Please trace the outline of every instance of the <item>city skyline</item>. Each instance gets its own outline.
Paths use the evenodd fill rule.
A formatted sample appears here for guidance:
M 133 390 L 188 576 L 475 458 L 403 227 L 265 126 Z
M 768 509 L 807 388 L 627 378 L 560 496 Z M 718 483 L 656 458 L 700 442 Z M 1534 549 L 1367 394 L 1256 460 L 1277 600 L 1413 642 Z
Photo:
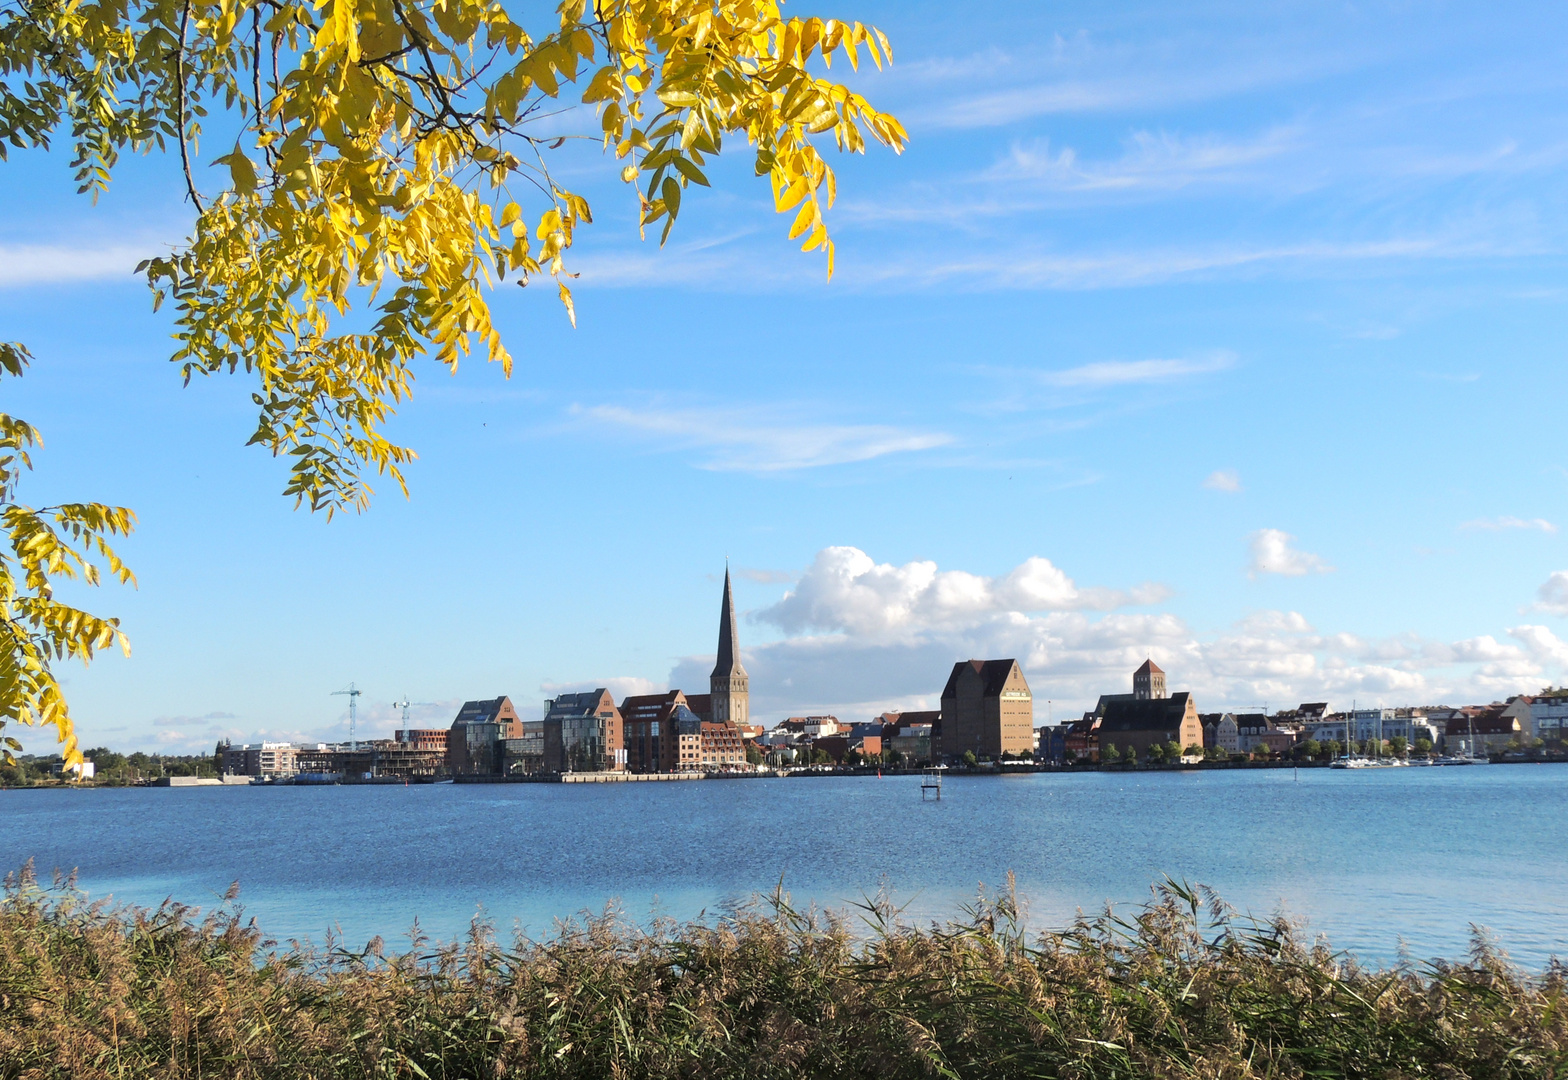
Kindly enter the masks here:
M 1016 655 L 1041 700 L 1077 712 L 1150 655 L 1207 709 L 1311 701 L 1459 705 L 1536 691 L 1568 674 L 1568 455 L 1536 405 L 1568 390 L 1560 354 L 1568 203 L 1555 180 L 1568 145 L 1559 47 L 1568 13 L 1545 3 L 1425 14 L 1397 5 L 1269 10 L 1221 2 L 1195 10 L 1068 3 L 1041 10 L 875 0 L 852 11 L 893 38 L 895 66 L 843 76 L 909 128 L 908 152 L 840 160 L 837 274 L 794 249 L 743 159 L 715 166 L 712 191 L 693 189 L 668 248 L 638 243 L 624 184 L 584 179 L 598 223 L 577 233 L 576 330 L 543 289 L 499 288 L 495 316 L 519 363 L 510 383 L 481 361 L 425 372 L 390 431 L 417 449 L 408 502 L 383 478 L 370 512 L 325 523 L 280 498 L 287 466 L 243 445 L 256 423 L 247 383 L 223 376 L 180 387 L 166 321 L 129 269 L 189 226 L 174 161 L 127 158 L 97 206 L 72 195 L 65 154 L 13 153 L 0 180 L 0 316 L 37 359 L 24 379 L 6 381 L 7 410 L 38 426 L 46 443 L 19 495 L 33 505 L 83 497 L 133 507 L 140 527 L 121 548 L 140 586 L 60 594 L 123 620 L 134 654 L 60 668 L 84 744 L 209 749 L 218 737 L 338 738 L 343 700 L 328 695 L 356 681 L 365 731 L 392 731 L 404 696 L 447 718 L 462 700 L 505 692 L 520 702 L 604 684 L 622 693 L 708 685 L 713 590 L 730 555 L 755 716 L 932 707 L 954 661 Z M 29 750 L 51 751 L 49 731 L 22 731 Z M 690 323 L 685 339 L 662 334 L 673 310 Z M 789 320 L 808 326 L 807 344 L 774 331 Z M 567 167 L 606 171 L 586 149 Z

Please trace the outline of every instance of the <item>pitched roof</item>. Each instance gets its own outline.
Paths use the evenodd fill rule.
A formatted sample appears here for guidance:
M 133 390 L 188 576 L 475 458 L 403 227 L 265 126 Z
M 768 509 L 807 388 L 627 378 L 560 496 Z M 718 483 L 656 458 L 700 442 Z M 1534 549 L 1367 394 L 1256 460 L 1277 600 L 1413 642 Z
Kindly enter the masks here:
M 1164 674 L 1163 670 L 1155 665 L 1152 659 L 1146 659 L 1144 663 L 1135 671 L 1135 674 L 1152 673 Z
M 1189 692 L 1180 692 L 1167 698 L 1112 701 L 1108 703 L 1099 729 L 1101 733 L 1154 731 L 1169 732 L 1178 731 L 1187 710 Z
M 546 719 L 557 719 L 570 716 L 585 716 L 597 712 L 609 696 L 606 688 L 598 688 L 592 691 L 559 695 L 553 700 Z M 613 699 L 608 701 L 609 707 L 614 708 Z
M 463 704 L 451 726 L 455 727 L 481 723 L 493 722 L 508 700 L 504 695 L 493 699 L 484 699 L 468 701 Z
M 990 696 L 1000 693 L 1012 671 L 1017 665 L 1016 659 L 983 660 L 974 659 L 955 663 L 949 678 L 940 696 L 944 699 L 956 696 L 956 687 L 958 679 L 966 667 L 972 668 L 981 678 L 983 695 Z
M 729 571 L 726 566 L 716 663 L 710 677 L 746 676 L 746 672 L 739 658 L 735 615 Z
M 625 698 L 619 707 L 624 720 L 660 720 L 677 704 L 686 701 L 680 690 L 672 690 L 662 694 L 636 695 Z

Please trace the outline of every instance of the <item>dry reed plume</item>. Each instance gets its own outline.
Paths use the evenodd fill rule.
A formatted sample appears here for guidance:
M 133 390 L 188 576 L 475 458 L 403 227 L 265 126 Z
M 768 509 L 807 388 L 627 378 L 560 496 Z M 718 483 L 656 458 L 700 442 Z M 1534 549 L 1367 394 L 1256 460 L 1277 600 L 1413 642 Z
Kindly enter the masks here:
M 499 945 L 482 925 L 460 943 L 389 956 L 375 941 L 364 951 L 273 949 L 231 903 L 198 922 L 187 907 L 113 910 L 83 904 L 67 882 L 43 890 L 28 871 L 8 877 L 0 915 L 0 1078 L 398 1078 L 865 1077 L 1210 1077 L 1568 1078 L 1568 1024 L 1563 969 L 1554 963 L 1539 977 L 1520 973 L 1479 940 L 1468 961 L 1373 972 L 1298 938 L 1287 924 L 1242 920 L 1205 892 L 1167 881 L 1136 917 L 1084 919 L 1065 932 L 1028 937 L 1011 896 L 983 899 L 947 926 L 910 927 L 879 901 L 860 908 L 871 932 L 856 933 L 846 917 L 797 912 L 782 898 L 710 925 L 661 925 L 649 933 L 609 917 L 569 924 L 548 940 Z

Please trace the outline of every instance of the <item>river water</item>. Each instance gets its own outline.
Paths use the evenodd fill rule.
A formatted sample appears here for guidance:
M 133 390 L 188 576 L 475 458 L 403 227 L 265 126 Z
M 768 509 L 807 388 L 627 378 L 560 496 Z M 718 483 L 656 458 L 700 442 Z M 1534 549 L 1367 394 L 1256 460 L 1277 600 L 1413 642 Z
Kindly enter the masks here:
M 352 945 L 379 934 L 396 947 L 415 921 L 437 938 L 459 935 L 477 911 L 501 929 L 547 935 L 557 920 L 616 901 L 628 918 L 709 916 L 782 883 L 795 902 L 841 906 L 886 888 L 918 920 L 952 914 L 981 888 L 1000 889 L 1012 870 L 1033 925 L 1062 926 L 1078 911 L 1141 903 L 1163 876 L 1211 886 L 1236 907 L 1262 917 L 1283 911 L 1368 962 L 1461 956 L 1469 946 L 1472 925 L 1485 927 L 1516 962 L 1535 969 L 1568 949 L 1568 768 L 1548 765 L 1334 771 L 1323 769 L 948 777 L 941 802 L 922 801 L 918 777 L 804 778 L 679 783 L 53 790 L 0 792 L 0 866 L 76 870 L 88 895 L 144 905 L 171 898 L 207 908 L 235 881 L 243 904 L 270 936 L 320 941 L 333 929 Z

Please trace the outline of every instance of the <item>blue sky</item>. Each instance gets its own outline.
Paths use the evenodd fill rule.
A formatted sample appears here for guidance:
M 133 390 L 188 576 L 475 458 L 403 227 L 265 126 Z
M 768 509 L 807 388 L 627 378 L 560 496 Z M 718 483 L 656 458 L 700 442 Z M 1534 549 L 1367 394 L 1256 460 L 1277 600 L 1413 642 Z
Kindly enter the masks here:
M 598 223 L 578 235 L 578 329 L 542 290 L 500 289 L 494 307 L 518 366 L 511 380 L 479 361 L 451 376 L 431 365 L 393 430 L 418 450 L 409 501 L 386 489 L 366 516 L 327 522 L 290 509 L 281 464 L 243 445 L 254 422 L 243 378 L 180 387 L 163 318 L 128 268 L 188 228 L 173 160 L 130 161 L 97 207 L 73 195 L 64 155 L 16 155 L 0 169 L 0 320 L 38 359 L 25 380 L 5 383 L 5 408 L 41 427 L 46 441 L 28 499 L 98 498 L 135 507 L 142 524 L 124 549 L 141 585 L 88 597 L 95 610 L 122 615 L 135 652 L 65 672 L 84 741 L 150 749 L 210 746 L 217 737 L 336 737 L 344 731 L 343 685 L 358 682 L 368 734 L 390 732 L 405 693 L 417 722 L 446 724 L 462 699 L 508 693 L 525 709 L 559 688 L 706 689 L 725 557 L 733 566 L 758 719 L 825 710 L 849 717 L 933 703 L 952 661 L 978 655 L 1020 657 L 1045 717 L 1080 710 L 1151 654 L 1204 710 L 1306 700 L 1398 704 L 1485 700 L 1562 681 L 1568 662 L 1568 456 L 1551 401 L 1563 399 L 1568 126 L 1565 11 L 1549 4 L 1018 5 L 848 1 L 789 10 L 874 21 L 893 38 L 898 63 L 854 82 L 910 129 L 909 151 L 840 161 L 837 277 L 794 248 L 740 155 L 715 171 L 715 190 L 690 196 L 667 249 L 638 242 L 626 190 L 596 152 L 564 157 L 560 167 L 593 199 Z

